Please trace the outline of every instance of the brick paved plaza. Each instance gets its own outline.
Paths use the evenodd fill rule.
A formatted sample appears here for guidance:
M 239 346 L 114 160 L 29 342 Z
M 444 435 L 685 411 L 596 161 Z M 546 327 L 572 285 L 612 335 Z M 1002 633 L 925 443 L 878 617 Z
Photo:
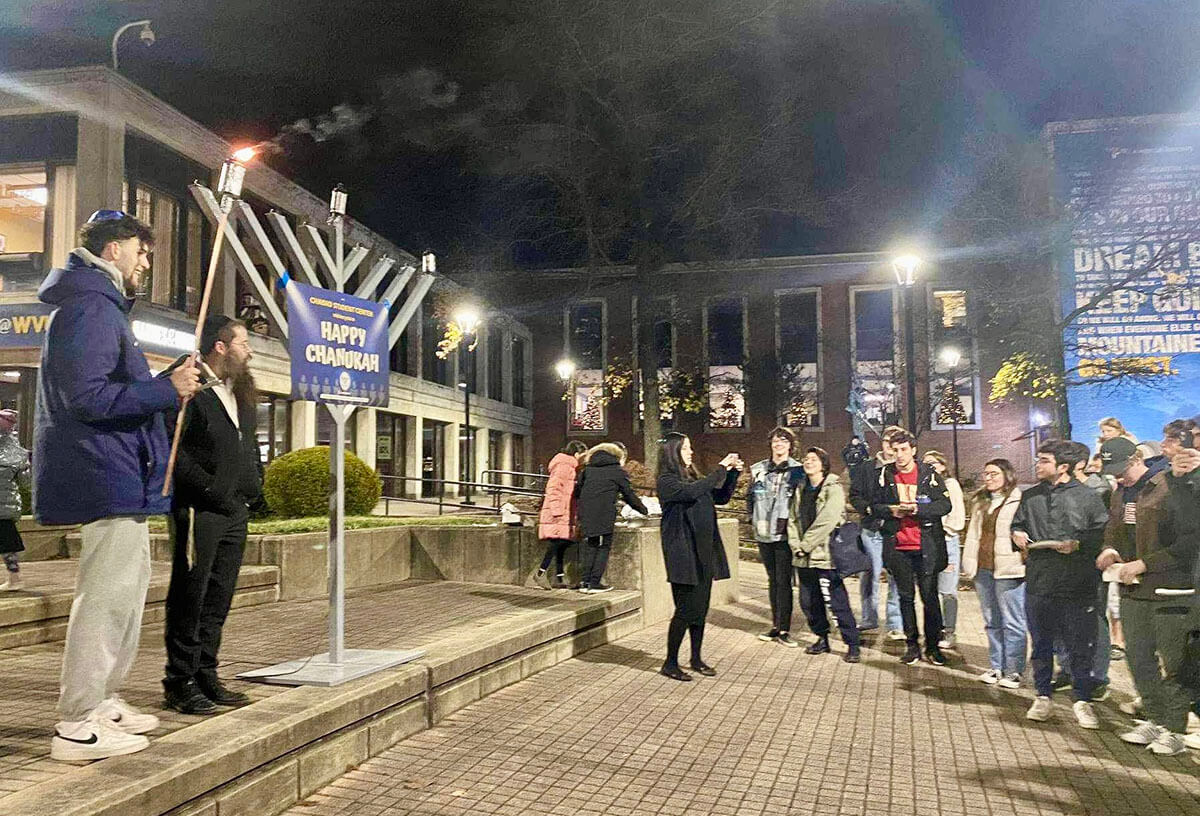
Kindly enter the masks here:
M 744 601 L 712 613 L 705 655 L 720 674 L 684 685 L 658 676 L 665 623 L 598 648 L 502 690 L 384 752 L 287 811 L 293 816 L 401 814 L 836 814 L 1133 814 L 1144 816 L 1200 813 L 1200 769 L 1190 756 L 1162 759 L 1118 740 L 1118 729 L 1129 721 L 1115 706 L 1132 692 L 1124 666 L 1113 665 L 1113 699 L 1099 706 L 1103 730 L 1089 732 L 1076 727 L 1066 697 L 1056 700 L 1056 719 L 1041 725 L 1023 719 L 1032 693 L 987 687 L 973 679 L 986 662 L 980 621 L 973 593 L 962 594 L 959 649 L 947 668 L 901 666 L 893 650 L 866 649 L 860 666 L 755 640 L 769 613 L 758 565 L 744 564 Z

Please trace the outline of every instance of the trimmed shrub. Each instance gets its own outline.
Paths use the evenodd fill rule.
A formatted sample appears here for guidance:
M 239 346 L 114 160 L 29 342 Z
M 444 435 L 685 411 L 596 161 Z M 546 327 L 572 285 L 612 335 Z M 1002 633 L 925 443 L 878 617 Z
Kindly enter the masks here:
M 328 501 L 331 490 L 330 469 L 330 450 L 328 446 L 318 446 L 288 453 L 273 460 L 266 469 L 263 487 L 264 495 L 273 515 L 290 518 L 328 514 Z M 347 450 L 345 454 L 345 512 L 347 516 L 371 514 L 381 496 L 382 482 L 378 475 L 359 458 Z

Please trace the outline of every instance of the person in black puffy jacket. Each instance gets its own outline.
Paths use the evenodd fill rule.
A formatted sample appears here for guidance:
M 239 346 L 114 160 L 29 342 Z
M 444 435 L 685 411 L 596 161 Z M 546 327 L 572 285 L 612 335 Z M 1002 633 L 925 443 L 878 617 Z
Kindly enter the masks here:
M 606 442 L 595 446 L 586 453 L 584 466 L 575 488 L 580 533 L 582 537 L 580 565 L 581 575 L 580 592 L 585 594 L 607 592 L 613 588 L 602 581 L 609 558 L 617 513 L 616 500 L 621 498 L 636 511 L 644 515 L 649 512 L 633 489 L 628 476 L 622 466 L 625 460 L 625 451 L 619 444 Z

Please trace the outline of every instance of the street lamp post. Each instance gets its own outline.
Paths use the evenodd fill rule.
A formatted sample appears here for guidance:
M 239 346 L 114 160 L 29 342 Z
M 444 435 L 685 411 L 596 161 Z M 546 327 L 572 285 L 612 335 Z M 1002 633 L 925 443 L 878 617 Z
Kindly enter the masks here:
M 466 463 L 465 497 L 462 503 L 466 505 L 473 505 L 472 494 L 472 486 L 475 476 L 473 468 L 473 439 L 470 421 L 470 398 L 471 382 L 465 373 L 459 383 L 464 393 L 464 408 L 466 451 Z M 482 320 L 477 310 L 468 307 L 461 310 L 455 314 L 454 319 L 462 334 L 460 344 L 465 350 L 466 358 L 460 356 L 460 360 L 470 360 L 471 346 L 469 340 L 476 335 Z
M 124 32 L 130 29 L 138 26 L 142 26 L 142 30 L 139 35 L 139 39 L 147 46 L 152 45 L 155 41 L 156 37 L 150 26 L 152 21 L 148 19 L 128 23 L 118 28 L 113 37 L 111 43 L 111 52 L 112 66 L 114 71 L 118 71 L 118 41 Z
M 566 430 L 567 435 L 570 435 L 574 395 L 573 392 L 574 376 L 576 369 L 575 362 L 568 358 L 563 358 L 555 364 L 555 371 L 557 375 L 563 382 L 568 391 L 567 395 Z
M 941 352 L 942 361 L 948 366 L 950 374 L 950 390 L 956 403 L 959 401 L 956 378 L 957 372 L 957 367 L 961 360 L 961 354 L 956 348 L 948 347 Z M 958 432 L 960 405 L 951 405 L 952 435 L 953 469 L 955 478 L 959 479 L 959 457 Z
M 899 256 L 893 260 L 893 269 L 901 291 L 905 325 L 905 355 L 907 416 L 908 430 L 915 434 L 918 426 L 917 411 L 915 353 L 913 287 L 916 271 L 922 260 L 915 255 L 907 254 Z

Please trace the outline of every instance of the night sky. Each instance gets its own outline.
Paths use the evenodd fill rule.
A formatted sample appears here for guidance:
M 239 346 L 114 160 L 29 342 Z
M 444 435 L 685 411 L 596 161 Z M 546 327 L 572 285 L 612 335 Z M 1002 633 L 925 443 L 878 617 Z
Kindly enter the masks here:
M 975 139 L 993 139 L 1015 144 L 1034 142 L 1048 120 L 1183 112 L 1200 106 L 1200 4 L 1194 0 L 944 0 L 940 2 L 814 1 L 804 42 L 780 46 L 807 53 L 806 76 L 818 85 L 824 109 L 813 119 L 815 182 L 824 195 L 855 189 L 855 203 L 831 223 L 794 222 L 759 250 L 764 254 L 876 249 L 904 230 L 930 230 L 954 203 L 949 175 L 969 173 Z M 398 111 L 388 111 L 388 88 L 422 70 L 460 85 L 465 94 L 479 81 L 491 21 L 480 17 L 477 3 L 448 1 L 370 2 L 208 0 L 145 2 L 32 2 L 7 0 L 0 5 L 0 70 L 16 70 L 108 63 L 110 35 L 122 22 L 150 17 L 159 41 L 145 49 L 132 31 L 121 42 L 122 73 L 233 142 L 268 139 L 299 118 L 317 118 L 339 104 L 371 109 L 372 118 L 346 136 L 318 144 L 304 136 L 287 139 L 288 150 L 270 163 L 322 196 L 339 180 L 351 188 L 350 214 L 403 246 L 467 252 L 498 200 L 470 164 L 452 150 L 426 150 L 394 137 Z

